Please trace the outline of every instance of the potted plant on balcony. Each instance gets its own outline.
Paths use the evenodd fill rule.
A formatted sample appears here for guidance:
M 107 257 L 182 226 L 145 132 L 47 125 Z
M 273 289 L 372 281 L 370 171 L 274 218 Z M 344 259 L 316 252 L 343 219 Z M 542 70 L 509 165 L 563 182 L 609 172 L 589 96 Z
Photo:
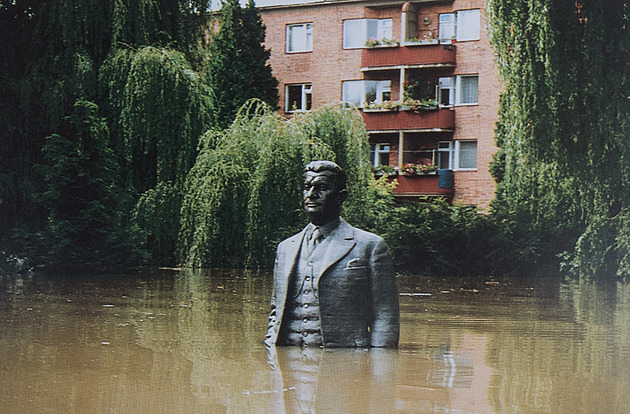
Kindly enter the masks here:
M 371 38 L 367 40 L 366 39 L 365 45 L 367 48 L 388 47 L 394 47 L 399 46 L 399 42 L 394 39 L 389 39 L 385 38 L 379 39 Z
M 397 171 L 396 172 L 396 167 L 389 165 L 379 165 L 372 168 L 373 169 L 373 173 L 377 176 L 391 176 L 396 175 Z
M 412 110 L 417 112 L 427 110 L 437 109 L 437 102 L 435 99 L 435 81 L 421 77 L 414 79 L 407 80 L 404 85 L 403 100 L 401 109 L 406 110 Z
M 433 174 L 438 170 L 437 166 L 433 165 L 428 165 L 411 163 L 407 163 L 402 166 L 400 170 L 404 175 L 412 176 L 415 175 L 424 175 Z
M 393 111 L 397 111 L 400 107 L 400 102 L 386 101 L 379 102 L 369 102 L 363 106 L 363 111 L 366 112 Z
M 407 110 L 411 111 L 418 112 L 437 109 L 438 107 L 437 101 L 434 99 L 429 99 L 419 100 L 409 99 L 404 101 L 400 107 L 401 110 Z

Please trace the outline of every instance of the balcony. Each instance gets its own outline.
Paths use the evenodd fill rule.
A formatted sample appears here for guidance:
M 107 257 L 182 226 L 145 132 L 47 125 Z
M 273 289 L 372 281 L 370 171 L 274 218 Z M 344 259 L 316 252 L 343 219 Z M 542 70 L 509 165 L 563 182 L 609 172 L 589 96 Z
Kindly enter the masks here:
M 438 132 L 453 132 L 455 125 L 455 112 L 450 109 L 441 109 L 418 112 L 400 110 L 394 111 L 370 111 L 364 110 L 362 114 L 366 127 L 367 131 L 372 132 L 377 131 L 381 132 L 386 131 L 395 131 Z
M 361 57 L 361 71 L 389 70 L 393 69 L 410 68 L 449 67 L 454 67 L 456 62 L 454 45 L 444 45 L 437 43 L 430 43 L 424 44 L 420 43 L 416 45 L 406 45 L 399 47 L 379 47 L 363 49 Z
M 440 177 L 436 174 L 427 174 L 413 175 L 399 174 L 401 175 L 389 176 L 388 181 L 397 180 L 398 184 L 393 191 L 394 196 L 398 198 L 438 197 L 444 197 L 451 201 L 454 194 L 454 190 L 451 185 L 450 188 L 442 188 L 440 185 Z

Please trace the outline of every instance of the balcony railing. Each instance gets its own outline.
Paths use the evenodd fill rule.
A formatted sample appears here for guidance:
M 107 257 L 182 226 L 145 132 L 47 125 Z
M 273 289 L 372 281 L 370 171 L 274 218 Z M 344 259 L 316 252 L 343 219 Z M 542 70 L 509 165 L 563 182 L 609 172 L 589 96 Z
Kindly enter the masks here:
M 391 111 L 363 111 L 362 115 L 368 131 L 398 131 L 402 130 L 413 131 L 453 131 L 455 126 L 455 112 L 450 109 L 438 109 L 418 112 L 401 110 Z
M 361 70 L 364 71 L 374 70 L 393 69 L 401 67 L 454 67 L 456 62 L 455 46 L 449 45 L 437 44 L 419 44 L 414 46 L 408 45 L 397 47 L 380 47 L 363 49 L 361 59 Z
M 454 194 L 454 190 L 452 186 L 449 188 L 444 188 L 440 186 L 440 177 L 436 174 L 428 174 L 412 175 L 400 174 L 398 175 L 389 176 L 388 180 L 390 181 L 397 180 L 398 184 L 393 190 L 393 194 L 398 197 L 445 197 L 450 200 Z

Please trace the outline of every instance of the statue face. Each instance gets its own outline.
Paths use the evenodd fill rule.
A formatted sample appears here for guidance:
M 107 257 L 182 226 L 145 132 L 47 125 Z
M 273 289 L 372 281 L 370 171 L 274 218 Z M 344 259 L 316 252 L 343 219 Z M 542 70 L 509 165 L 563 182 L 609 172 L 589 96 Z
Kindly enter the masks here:
M 317 173 L 308 171 L 305 176 L 303 192 L 303 203 L 305 211 L 313 224 L 322 225 L 335 219 L 339 216 L 340 207 L 343 200 L 343 193 L 336 188 L 334 176 L 327 172 Z

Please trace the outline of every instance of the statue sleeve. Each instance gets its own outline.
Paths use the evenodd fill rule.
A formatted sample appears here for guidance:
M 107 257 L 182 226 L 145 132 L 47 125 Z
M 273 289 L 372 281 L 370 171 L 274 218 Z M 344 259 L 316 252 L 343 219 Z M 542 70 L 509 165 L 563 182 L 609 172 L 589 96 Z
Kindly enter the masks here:
M 372 251 L 371 264 L 371 286 L 372 308 L 373 312 L 372 321 L 370 328 L 370 345 L 373 347 L 397 347 L 399 338 L 399 301 L 394 269 L 391 257 L 384 241 L 381 238 L 375 245 Z

